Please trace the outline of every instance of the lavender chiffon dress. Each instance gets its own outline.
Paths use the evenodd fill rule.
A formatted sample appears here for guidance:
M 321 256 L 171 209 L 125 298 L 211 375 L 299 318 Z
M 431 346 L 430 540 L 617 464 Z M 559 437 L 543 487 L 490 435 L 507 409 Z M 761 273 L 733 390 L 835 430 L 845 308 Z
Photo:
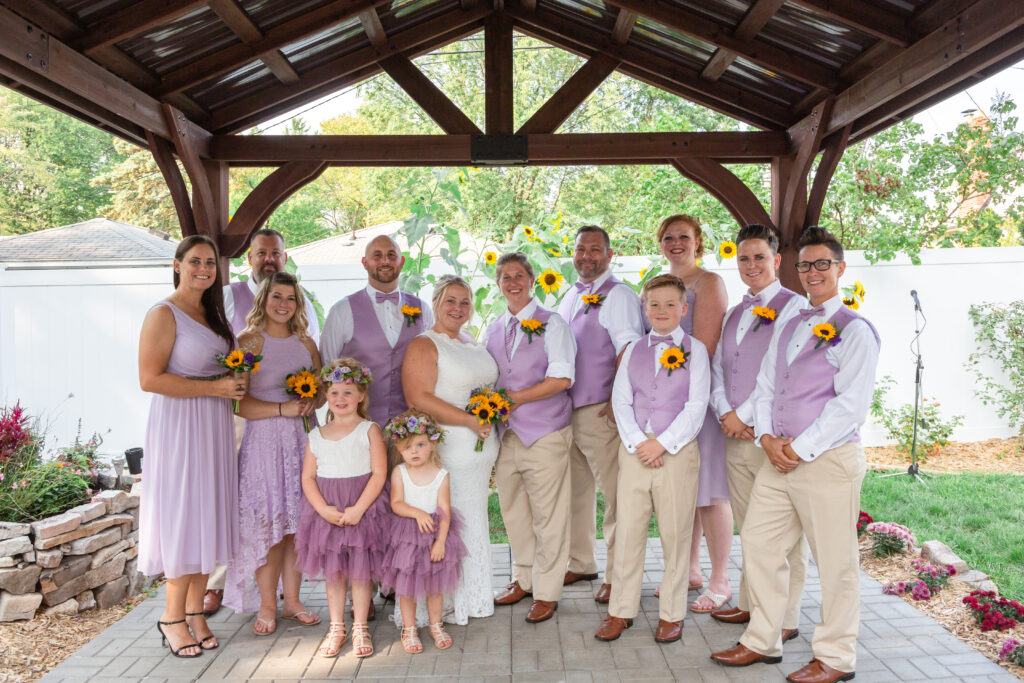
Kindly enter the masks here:
M 298 569 L 309 578 L 343 579 L 361 581 L 378 580 L 382 577 L 383 560 L 389 534 L 391 517 L 386 494 L 383 490 L 366 511 L 357 525 L 340 527 L 329 523 L 316 512 L 307 500 L 303 497 L 301 516 L 295 538 Z M 357 502 L 371 477 L 371 462 L 368 433 L 373 423 L 366 419 L 340 440 L 325 439 L 316 428 L 309 433 L 310 448 L 317 461 L 317 485 L 326 501 L 341 511 Z
M 229 399 L 207 396 L 180 398 L 156 394 L 152 398 L 146 432 L 140 524 L 139 570 L 148 575 L 164 574 L 169 579 L 191 574 L 209 574 L 219 565 L 227 565 L 237 546 L 238 485 L 231 406 Z M 229 351 L 227 341 L 167 301 L 158 303 L 171 309 L 175 322 L 175 338 L 166 372 L 185 377 L 214 377 L 224 372 L 213 356 Z
M 713 407 L 709 404 L 703 424 L 697 438 L 701 459 L 696 507 L 703 507 L 716 504 L 726 503 L 730 501 L 725 459 L 725 439 Z M 688 307 L 687 314 L 682 320 L 680 325 L 685 332 L 692 335 L 693 323 L 693 313 L 696 296 L 692 288 L 688 288 L 685 295 Z
M 296 533 L 303 498 L 301 476 L 307 438 L 301 417 L 275 417 L 246 421 L 238 458 L 239 480 L 239 543 L 236 555 L 229 566 L 225 586 L 224 603 L 237 612 L 254 611 L 260 607 L 260 596 L 253 572 L 266 563 L 267 552 L 287 536 Z M 311 367 L 312 360 L 308 349 L 298 337 L 277 338 L 264 334 L 260 370 L 250 377 L 249 394 L 255 398 L 274 403 L 294 400 L 284 389 L 286 377 L 302 367 Z M 311 425 L 315 425 L 315 416 L 310 416 Z

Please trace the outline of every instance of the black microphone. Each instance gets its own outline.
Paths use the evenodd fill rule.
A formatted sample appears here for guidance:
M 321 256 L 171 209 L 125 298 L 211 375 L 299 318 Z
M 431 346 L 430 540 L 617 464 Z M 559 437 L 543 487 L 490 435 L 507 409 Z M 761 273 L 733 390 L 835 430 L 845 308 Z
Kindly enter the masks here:
M 922 310 L 917 291 L 912 289 L 910 293 L 915 303 L 915 310 L 920 311 Z

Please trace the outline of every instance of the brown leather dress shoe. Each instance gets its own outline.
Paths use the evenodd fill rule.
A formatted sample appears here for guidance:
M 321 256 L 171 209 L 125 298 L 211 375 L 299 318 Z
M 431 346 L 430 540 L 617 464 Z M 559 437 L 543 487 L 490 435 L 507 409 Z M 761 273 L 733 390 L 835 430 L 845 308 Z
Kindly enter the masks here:
M 720 622 L 737 624 L 748 623 L 750 619 L 750 613 L 737 607 L 728 607 L 714 610 L 710 613 L 713 618 Z
M 774 657 L 760 654 L 750 649 L 739 643 L 730 649 L 711 654 L 711 658 L 718 663 L 724 666 L 735 667 L 745 667 L 759 662 L 768 663 L 777 663 L 782 661 L 782 656 L 776 656 Z
M 832 683 L 836 681 L 845 681 L 852 680 L 855 676 L 855 672 L 842 672 L 832 668 L 815 658 L 811 660 L 809 664 L 794 672 L 787 677 L 787 681 L 794 683 Z
M 496 605 L 511 605 L 516 603 L 528 596 L 532 596 L 532 593 L 524 590 L 515 580 L 493 599 Z
M 525 619 L 526 623 L 538 623 L 551 619 L 558 607 L 558 602 L 552 601 L 534 600 Z
M 218 612 L 222 604 L 223 594 L 223 590 L 215 590 L 211 589 L 206 591 L 204 595 L 203 612 L 205 616 L 212 616 Z
M 683 626 L 683 621 L 673 622 L 658 619 L 659 621 L 654 638 L 657 643 L 669 643 L 677 641 L 681 638 Z
M 787 629 L 783 628 L 781 632 L 781 638 L 783 643 L 787 642 L 799 636 L 799 630 L 795 628 L 793 629 Z
M 594 598 L 597 603 L 606 604 L 610 602 L 611 592 L 611 585 L 607 583 L 602 583 L 602 584 Z
M 615 617 L 609 615 L 604 620 L 601 626 L 595 634 L 595 639 L 608 642 L 613 641 L 619 638 L 624 630 L 633 626 L 633 619 L 627 619 Z
M 563 585 L 568 585 L 582 581 L 592 581 L 598 579 L 598 573 L 581 574 L 570 571 L 566 571 L 563 581 Z

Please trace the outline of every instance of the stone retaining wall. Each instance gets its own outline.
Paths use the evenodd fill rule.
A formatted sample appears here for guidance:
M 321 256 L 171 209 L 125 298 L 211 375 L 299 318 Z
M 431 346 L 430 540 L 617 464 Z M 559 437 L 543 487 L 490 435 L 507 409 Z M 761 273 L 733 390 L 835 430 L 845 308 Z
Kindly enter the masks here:
M 0 522 L 0 622 L 31 619 L 42 605 L 42 614 L 72 614 L 92 608 L 108 608 L 148 587 L 149 583 L 137 568 L 139 513 L 139 493 L 137 485 L 130 494 L 122 490 L 102 490 L 92 501 L 56 516 L 28 524 Z

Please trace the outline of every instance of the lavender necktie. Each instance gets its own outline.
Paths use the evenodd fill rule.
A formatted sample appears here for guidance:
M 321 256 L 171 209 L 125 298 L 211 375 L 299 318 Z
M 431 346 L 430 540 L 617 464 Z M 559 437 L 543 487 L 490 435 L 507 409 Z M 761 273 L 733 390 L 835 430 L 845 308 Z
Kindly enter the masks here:
M 508 323 L 505 335 L 505 347 L 507 359 L 510 363 L 512 357 L 516 328 L 519 322 L 517 318 L 511 317 Z

